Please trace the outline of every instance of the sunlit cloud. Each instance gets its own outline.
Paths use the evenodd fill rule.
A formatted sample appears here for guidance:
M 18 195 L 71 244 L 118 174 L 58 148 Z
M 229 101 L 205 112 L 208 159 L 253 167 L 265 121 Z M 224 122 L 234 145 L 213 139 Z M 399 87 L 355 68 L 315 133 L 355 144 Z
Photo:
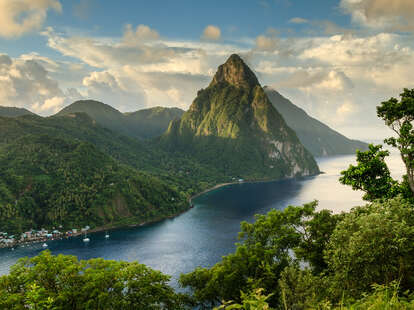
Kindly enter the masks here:
M 62 12 L 62 6 L 58 0 L 0 0 L 0 36 L 6 37 L 8 38 L 20 36 L 32 31 L 41 29 L 42 26 L 47 16 L 48 10 L 53 10 L 57 12 Z
M 204 30 L 202 35 L 202 39 L 207 40 L 211 40 L 215 41 L 220 39 L 221 37 L 221 31 L 219 27 L 212 25 L 208 25 Z
M 410 0 L 341 0 L 340 6 L 347 13 L 351 14 L 353 21 L 359 24 L 370 27 L 384 29 L 392 31 L 403 31 L 414 32 L 414 1 Z

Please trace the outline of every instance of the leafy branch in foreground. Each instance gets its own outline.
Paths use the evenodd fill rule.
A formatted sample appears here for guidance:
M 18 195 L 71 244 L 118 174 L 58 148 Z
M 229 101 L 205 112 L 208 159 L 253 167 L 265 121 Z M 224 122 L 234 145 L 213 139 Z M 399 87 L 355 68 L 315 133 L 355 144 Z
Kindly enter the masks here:
M 404 89 L 399 102 L 395 97 L 381 103 L 377 108 L 377 116 L 384 120 L 386 125 L 395 133 L 396 137 L 391 137 L 384 140 L 385 143 L 398 149 L 406 169 L 406 174 L 401 183 L 392 178 L 389 170 L 384 159 L 390 155 L 388 151 L 382 149 L 382 145 L 370 145 L 368 151 L 362 152 L 357 150 L 357 166 L 350 165 L 348 169 L 341 172 L 340 183 L 351 186 L 355 190 L 361 190 L 365 192 L 364 199 L 370 201 L 377 199 L 388 199 L 396 196 L 400 194 L 407 198 L 413 199 L 414 193 L 414 132 L 412 123 L 414 120 L 414 89 Z

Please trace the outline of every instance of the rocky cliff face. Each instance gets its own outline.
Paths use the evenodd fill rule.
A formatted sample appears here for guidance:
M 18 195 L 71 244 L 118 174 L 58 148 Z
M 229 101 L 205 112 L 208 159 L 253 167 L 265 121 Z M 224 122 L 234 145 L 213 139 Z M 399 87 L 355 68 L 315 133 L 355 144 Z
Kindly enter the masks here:
M 220 66 L 210 85 L 205 89 L 199 91 L 189 110 L 178 120 L 171 123 L 167 132 L 162 139 L 163 143 L 172 149 L 186 152 L 196 157 L 204 163 L 212 164 L 226 174 L 241 176 L 248 178 L 277 178 L 316 174 L 319 170 L 312 156 L 301 144 L 293 130 L 288 127 L 282 117 L 272 105 L 253 72 L 238 55 L 233 54 L 224 64 Z

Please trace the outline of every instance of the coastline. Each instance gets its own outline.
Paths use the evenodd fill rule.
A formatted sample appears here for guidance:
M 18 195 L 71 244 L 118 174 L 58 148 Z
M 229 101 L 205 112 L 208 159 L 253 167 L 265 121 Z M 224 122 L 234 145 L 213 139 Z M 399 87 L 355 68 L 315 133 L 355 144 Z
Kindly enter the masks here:
M 188 208 L 174 214 L 168 216 L 156 218 L 152 220 L 147 221 L 133 224 L 123 224 L 119 225 L 115 224 L 109 224 L 102 226 L 96 227 L 88 230 L 86 234 L 93 234 L 104 231 L 108 231 L 125 228 L 130 228 L 139 227 L 163 221 L 164 220 L 174 218 L 186 212 L 192 208 L 188 206 Z M 72 238 L 73 237 L 77 237 L 83 235 L 85 232 L 78 231 L 80 232 L 72 233 L 69 237 L 68 235 L 64 235 L 54 238 L 43 238 L 36 240 L 26 241 L 20 242 L 22 241 L 17 241 L 12 244 L 5 244 L 7 245 L 0 244 L 0 249 L 5 248 L 11 248 L 13 249 L 20 246 L 26 246 L 39 243 L 46 243 L 52 241 Z
M 237 181 L 233 182 L 220 183 L 215 185 L 200 192 L 195 194 L 188 199 L 188 208 L 187 208 L 176 213 L 168 216 L 156 218 L 152 220 L 147 221 L 133 224 L 109 224 L 102 226 L 96 227 L 87 231 L 87 233 L 93 234 L 99 232 L 125 228 L 130 228 L 139 227 L 160 222 L 164 220 L 174 218 L 192 209 L 194 205 L 192 200 L 202 195 L 226 186 L 238 184 L 263 183 L 280 181 L 294 179 L 297 177 L 289 177 L 291 178 L 269 179 L 245 180 L 242 182 Z M 19 241 L 9 245 L 0 245 L 0 248 L 14 248 L 20 246 L 26 246 L 32 244 L 40 243 L 44 243 L 49 241 L 60 240 L 65 238 L 77 237 L 85 233 L 83 232 L 78 232 L 68 236 L 62 236 L 55 238 L 21 242 Z M 302 177 L 309 177 L 319 175 L 325 172 L 320 172 L 314 175 L 304 176 Z
M 206 193 L 216 190 L 216 189 L 230 185 L 237 184 L 242 184 L 239 182 L 229 182 L 227 183 L 221 183 L 217 184 L 214 186 L 206 189 L 201 192 L 198 193 L 190 197 L 189 200 L 190 205 L 192 205 L 192 200 Z M 246 183 L 251 183 L 249 182 L 243 182 Z

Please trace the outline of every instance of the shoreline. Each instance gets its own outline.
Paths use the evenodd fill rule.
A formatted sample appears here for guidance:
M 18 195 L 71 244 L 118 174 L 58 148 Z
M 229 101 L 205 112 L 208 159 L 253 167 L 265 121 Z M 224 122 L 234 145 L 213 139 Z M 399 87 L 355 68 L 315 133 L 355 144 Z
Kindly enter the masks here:
M 220 183 L 215 185 L 200 192 L 195 194 L 188 199 L 189 207 L 175 214 L 160 218 L 158 218 L 148 221 L 134 224 L 130 224 L 118 225 L 109 224 L 102 226 L 96 227 L 87 231 L 87 232 L 92 234 L 100 232 L 126 228 L 132 228 L 144 226 L 155 223 L 174 218 L 190 210 L 194 207 L 192 200 L 202 195 L 226 186 L 238 184 L 261 183 L 274 182 L 294 179 L 298 177 L 290 177 L 292 178 L 270 179 L 246 180 L 242 182 L 237 181 L 233 182 Z M 74 237 L 82 236 L 85 232 L 78 232 L 68 236 L 62 236 L 55 238 L 49 239 L 45 239 L 29 241 L 21 242 L 17 241 L 11 245 L 0 245 L 0 249 L 3 248 L 11 248 L 13 249 L 20 246 L 28 246 L 32 244 L 41 243 L 45 243 L 49 241 L 61 240 L 64 238 L 68 239 Z M 325 173 L 320 171 L 318 174 L 306 176 L 299 177 L 299 178 L 316 176 Z
M 230 182 L 226 183 L 221 183 L 217 184 L 214 186 L 206 189 L 201 192 L 197 193 L 190 197 L 188 201 L 189 201 L 190 205 L 192 205 L 192 200 L 202 195 L 220 188 L 223 187 L 230 185 L 237 184 L 241 184 L 241 182 Z M 191 206 L 190 208 L 192 208 Z
M 171 219 L 176 217 L 190 210 L 192 208 L 190 207 L 177 213 L 164 217 L 160 218 L 156 218 L 152 220 L 144 222 L 133 224 L 129 224 L 117 225 L 109 224 L 102 226 L 97 227 L 90 229 L 86 232 L 88 234 L 93 234 L 104 231 L 109 231 L 118 229 L 139 227 L 148 225 L 149 224 L 153 224 L 167 219 Z M 76 233 L 72 233 L 69 237 L 68 235 L 64 235 L 54 238 L 43 238 L 36 240 L 25 241 L 21 242 L 22 241 L 17 241 L 12 244 L 8 245 L 0 245 L 0 249 L 7 248 L 14 249 L 18 247 L 23 247 L 39 243 L 46 243 L 52 241 L 60 240 L 65 239 L 69 239 L 73 237 L 79 237 L 85 233 L 80 231 Z

